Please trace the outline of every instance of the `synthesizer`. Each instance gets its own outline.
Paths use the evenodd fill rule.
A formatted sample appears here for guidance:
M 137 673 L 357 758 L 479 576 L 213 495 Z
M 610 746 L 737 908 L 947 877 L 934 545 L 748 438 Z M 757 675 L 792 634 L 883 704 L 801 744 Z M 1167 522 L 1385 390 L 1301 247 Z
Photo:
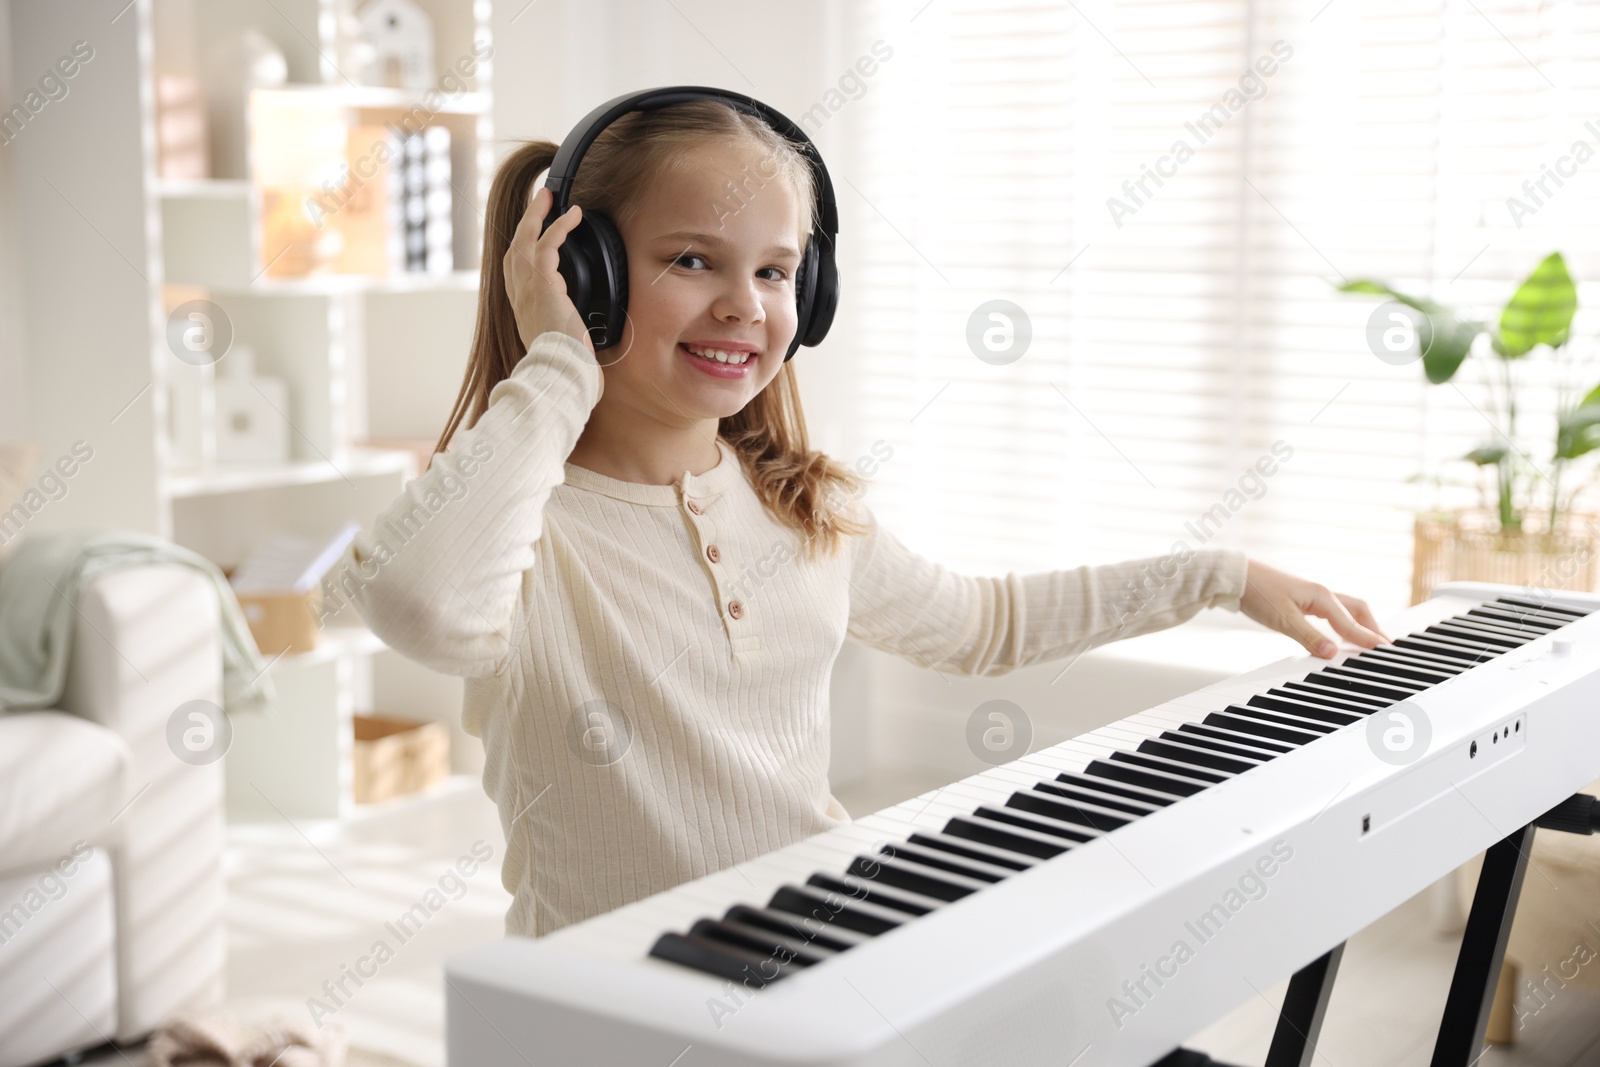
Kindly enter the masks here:
M 813 1067 L 1148 1066 L 1178 1053 L 1183 1040 L 1318 958 L 1455 867 L 1516 833 L 1600 775 L 1600 596 L 1453 582 L 1387 624 L 1393 643 L 1324 660 L 1298 655 L 1234 677 L 775 851 L 536 939 L 508 937 L 452 957 L 446 968 L 448 1062 L 463 1067 L 527 1064 L 806 1065 Z

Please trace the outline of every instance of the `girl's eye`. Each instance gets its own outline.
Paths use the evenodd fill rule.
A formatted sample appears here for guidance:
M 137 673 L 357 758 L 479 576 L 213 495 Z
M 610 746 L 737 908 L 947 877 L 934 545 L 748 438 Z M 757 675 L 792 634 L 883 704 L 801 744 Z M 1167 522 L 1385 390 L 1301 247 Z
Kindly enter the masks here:
M 697 260 L 703 262 L 704 257 L 693 253 L 683 253 L 673 259 L 671 264 L 682 266 L 686 260 Z M 787 278 L 787 272 L 777 267 L 768 267 L 761 270 L 775 272 L 778 276 L 767 280 L 781 282 Z

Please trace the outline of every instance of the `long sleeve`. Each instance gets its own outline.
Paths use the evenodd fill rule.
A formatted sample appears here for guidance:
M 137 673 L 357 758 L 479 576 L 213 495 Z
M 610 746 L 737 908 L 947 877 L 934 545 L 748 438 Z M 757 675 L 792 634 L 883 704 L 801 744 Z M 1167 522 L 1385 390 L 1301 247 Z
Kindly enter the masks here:
M 862 517 L 872 525 L 857 545 L 850 580 L 849 637 L 924 666 L 930 665 L 969 675 L 999 675 L 1028 664 L 1064 657 L 1114 640 L 1173 626 L 1212 606 L 1237 611 L 1245 586 L 1247 555 L 1234 549 L 1176 549 L 1170 555 L 1022 575 L 986 577 L 959 575 L 910 551 L 862 506 Z
M 554 330 L 538 336 L 510 375 L 492 389 L 488 406 L 474 426 L 458 430 L 447 453 L 440 455 L 357 538 L 324 587 L 325 597 L 348 597 L 373 631 L 391 647 L 429 667 L 468 678 L 497 674 L 507 665 L 519 626 L 524 575 L 534 567 L 545 502 L 564 476 L 564 465 L 598 399 L 600 369 L 585 344 Z

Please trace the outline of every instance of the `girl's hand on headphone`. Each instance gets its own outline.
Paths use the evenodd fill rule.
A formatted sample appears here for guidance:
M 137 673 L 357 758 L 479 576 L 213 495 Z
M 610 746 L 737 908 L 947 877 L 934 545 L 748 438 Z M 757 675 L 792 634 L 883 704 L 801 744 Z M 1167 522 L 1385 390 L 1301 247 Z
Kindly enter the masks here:
M 519 223 L 503 262 L 506 290 L 514 312 L 518 332 L 525 351 L 541 333 L 553 331 L 563 332 L 581 341 L 594 357 L 592 340 L 567 292 L 566 282 L 559 272 L 558 248 L 581 219 L 581 208 L 575 204 L 541 234 L 540 227 L 552 204 L 553 195 L 548 188 L 540 187 Z
M 1338 646 L 1307 620 L 1308 614 L 1326 619 L 1340 637 L 1364 648 L 1370 649 L 1389 642 L 1366 603 L 1355 597 L 1335 593 L 1320 585 L 1288 574 L 1251 558 L 1247 566 L 1246 590 L 1241 599 L 1240 611 L 1256 622 L 1294 638 L 1314 655 L 1330 659 L 1338 654 Z

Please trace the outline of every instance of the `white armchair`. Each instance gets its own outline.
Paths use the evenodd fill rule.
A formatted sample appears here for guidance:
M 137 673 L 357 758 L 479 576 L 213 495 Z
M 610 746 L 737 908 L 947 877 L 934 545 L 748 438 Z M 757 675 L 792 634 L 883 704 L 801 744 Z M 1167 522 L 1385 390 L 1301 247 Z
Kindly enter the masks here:
M 222 996 L 224 959 L 222 762 L 191 766 L 168 748 L 168 720 L 179 706 L 191 700 L 222 701 L 222 656 L 216 588 L 196 571 L 175 565 L 115 568 L 87 584 L 80 596 L 63 699 L 58 710 L 0 714 L 0 1067 L 26 1067 L 114 1039 L 122 1043 L 141 1039 L 178 1009 L 211 1005 Z

